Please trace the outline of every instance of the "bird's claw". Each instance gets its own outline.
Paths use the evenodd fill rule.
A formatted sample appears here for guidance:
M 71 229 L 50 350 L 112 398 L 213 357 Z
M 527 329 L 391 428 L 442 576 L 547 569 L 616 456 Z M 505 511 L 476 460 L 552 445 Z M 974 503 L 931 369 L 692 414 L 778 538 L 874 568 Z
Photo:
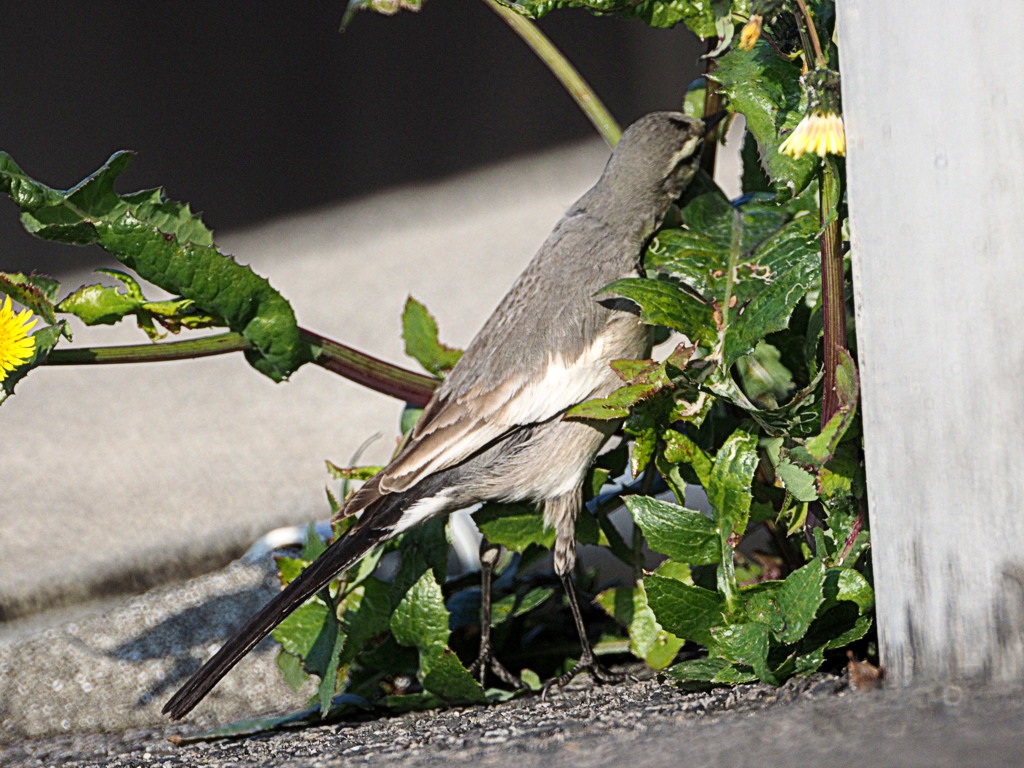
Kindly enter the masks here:
M 518 688 L 527 688 L 526 684 L 517 676 L 505 668 L 494 656 L 490 649 L 482 649 L 476 660 L 469 667 L 470 674 L 477 676 L 482 687 L 486 688 L 485 680 L 488 670 L 505 684 Z
M 590 655 L 580 659 L 570 671 L 560 676 L 550 679 L 544 683 L 541 692 L 541 699 L 545 699 L 552 688 L 556 687 L 560 688 L 565 686 L 581 673 L 588 672 L 593 680 L 600 684 L 615 684 L 628 681 L 637 682 L 638 678 L 633 674 L 622 672 L 614 672 L 601 665 L 594 656 Z

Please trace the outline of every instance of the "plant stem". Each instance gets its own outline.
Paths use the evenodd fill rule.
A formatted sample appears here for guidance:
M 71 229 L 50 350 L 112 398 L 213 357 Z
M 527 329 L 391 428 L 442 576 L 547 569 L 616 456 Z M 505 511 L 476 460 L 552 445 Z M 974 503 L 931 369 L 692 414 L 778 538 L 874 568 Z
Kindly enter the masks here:
M 388 363 L 305 329 L 300 329 L 301 338 L 309 347 L 312 362 L 355 382 L 418 407 L 425 406 L 438 382 L 436 379 Z M 251 345 L 238 333 L 228 332 L 198 339 L 164 343 L 54 350 L 46 360 L 49 365 L 113 364 L 183 360 L 248 350 Z
M 424 407 L 440 382 L 436 378 L 408 370 L 383 361 L 310 331 L 300 328 L 300 336 L 313 350 L 313 362 L 337 374 L 382 393 L 397 398 L 417 407 Z
M 741 248 L 742 224 L 742 216 L 738 209 L 732 209 L 732 235 L 724 295 L 721 304 L 718 308 L 719 317 L 718 324 L 718 342 L 714 351 L 714 355 L 719 365 L 723 367 L 723 373 L 729 375 L 724 365 L 725 357 L 725 344 L 730 322 L 730 311 L 733 301 L 733 292 L 736 280 L 737 266 Z
M 705 118 L 721 110 L 721 95 L 718 83 L 710 78 L 716 67 L 715 59 L 708 58 L 706 61 L 704 77 L 705 83 L 705 93 L 703 117 Z M 705 139 L 702 151 L 701 167 L 710 177 L 714 179 L 718 145 L 718 137 L 728 124 L 728 120 L 722 120 Z M 717 41 L 713 38 L 709 38 L 707 46 L 708 53 L 712 52 L 717 45 Z
M 621 129 L 594 91 L 573 66 L 534 23 L 511 8 L 495 0 L 483 0 L 487 5 L 507 23 L 545 64 L 590 120 L 609 146 L 614 147 L 621 136 Z
M 845 281 L 840 239 L 840 223 L 837 209 L 840 195 L 840 183 L 834 159 L 828 158 L 823 161 L 820 177 L 820 224 L 822 228 L 820 239 L 824 349 L 823 392 L 821 423 L 822 429 L 839 410 L 839 401 L 836 389 L 836 371 L 841 361 L 842 352 L 846 349 L 846 337 Z
M 799 7 L 809 35 L 813 53 L 815 57 L 817 66 L 824 69 L 827 66 L 820 43 L 816 28 L 807 6 L 805 0 L 795 0 Z
M 79 348 L 75 349 L 59 349 L 51 351 L 45 364 L 52 365 L 116 364 L 169 361 L 197 358 L 248 350 L 251 346 L 239 333 L 226 332 L 197 339 L 160 343 Z

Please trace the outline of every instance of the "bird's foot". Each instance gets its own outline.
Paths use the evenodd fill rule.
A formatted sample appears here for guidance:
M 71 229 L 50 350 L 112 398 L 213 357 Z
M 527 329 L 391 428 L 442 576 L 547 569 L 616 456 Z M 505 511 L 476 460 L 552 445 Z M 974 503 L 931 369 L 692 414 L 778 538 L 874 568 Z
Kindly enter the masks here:
M 552 678 L 543 684 L 540 698 L 545 699 L 552 688 L 556 687 L 560 688 L 565 686 L 581 673 L 588 672 L 593 680 L 600 684 L 615 684 L 628 681 L 637 682 L 638 678 L 630 673 L 616 672 L 609 670 L 597 661 L 596 657 L 591 653 L 583 656 L 570 671 L 558 677 Z
M 482 687 L 486 688 L 486 678 L 488 671 L 506 684 L 518 688 L 527 688 L 521 678 L 507 670 L 494 656 L 491 648 L 481 648 L 479 655 L 469 668 L 470 673 L 477 676 Z

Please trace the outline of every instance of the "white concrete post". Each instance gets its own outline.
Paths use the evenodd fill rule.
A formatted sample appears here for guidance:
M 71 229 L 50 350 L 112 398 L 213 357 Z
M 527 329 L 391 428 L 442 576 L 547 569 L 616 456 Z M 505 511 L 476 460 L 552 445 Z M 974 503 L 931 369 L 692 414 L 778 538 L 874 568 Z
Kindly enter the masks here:
M 882 660 L 897 683 L 974 678 L 1004 682 L 1024 679 L 1024 213 L 1024 1 L 1002 0 L 975 3 L 959 0 L 837 0 L 848 158 L 849 195 L 867 470 Z

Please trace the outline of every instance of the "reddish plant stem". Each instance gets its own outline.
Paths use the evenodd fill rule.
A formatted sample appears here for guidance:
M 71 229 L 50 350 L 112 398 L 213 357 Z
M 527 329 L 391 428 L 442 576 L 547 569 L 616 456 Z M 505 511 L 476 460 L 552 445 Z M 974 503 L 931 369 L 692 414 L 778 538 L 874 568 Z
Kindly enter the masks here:
M 311 331 L 299 328 L 301 340 L 310 347 L 312 362 L 339 375 L 381 393 L 401 400 L 417 407 L 425 406 L 439 382 L 435 378 L 408 370 L 383 361 Z M 250 349 L 250 344 L 238 333 L 224 333 L 204 338 L 164 343 L 84 348 L 52 351 L 47 360 L 48 365 L 117 364 L 179 360 L 225 354 Z
M 845 282 L 840 237 L 840 220 L 836 213 L 839 197 L 839 182 L 832 160 L 825 160 L 820 178 L 820 222 L 822 229 L 820 237 L 824 357 L 821 423 L 822 429 L 839 410 L 839 401 L 836 389 L 836 372 L 847 344 L 845 296 Z

